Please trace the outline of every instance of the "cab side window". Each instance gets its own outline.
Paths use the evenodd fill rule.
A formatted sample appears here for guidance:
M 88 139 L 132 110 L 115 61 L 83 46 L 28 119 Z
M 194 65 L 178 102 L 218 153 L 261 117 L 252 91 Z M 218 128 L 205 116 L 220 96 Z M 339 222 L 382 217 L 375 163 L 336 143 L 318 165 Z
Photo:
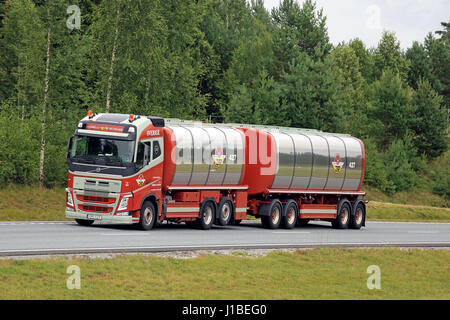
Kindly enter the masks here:
M 161 151 L 160 146 L 158 141 L 154 141 L 153 143 L 152 160 L 156 159 L 157 158 L 161 155 Z
M 138 145 L 137 155 L 136 160 L 136 165 L 141 168 L 146 165 L 152 160 L 150 158 L 151 142 L 147 142 L 143 143 L 141 141 Z

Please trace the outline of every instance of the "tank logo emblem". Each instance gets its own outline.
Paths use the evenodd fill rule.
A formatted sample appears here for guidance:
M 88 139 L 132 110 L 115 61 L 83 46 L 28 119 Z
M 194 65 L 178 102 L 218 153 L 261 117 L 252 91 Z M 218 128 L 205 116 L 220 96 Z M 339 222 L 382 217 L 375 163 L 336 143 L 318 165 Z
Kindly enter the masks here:
M 340 173 L 341 170 L 344 164 L 344 162 L 342 162 L 340 156 L 338 155 L 337 154 L 332 163 L 333 168 L 336 174 Z
M 143 175 L 144 174 L 140 174 L 138 177 L 138 179 L 136 179 L 136 181 L 138 185 L 139 186 L 143 186 L 146 180 Z
M 226 157 L 227 156 L 223 155 L 223 152 L 221 147 L 219 147 L 216 149 L 216 153 L 212 156 L 214 163 L 215 167 L 218 168 L 219 168 L 224 164 Z

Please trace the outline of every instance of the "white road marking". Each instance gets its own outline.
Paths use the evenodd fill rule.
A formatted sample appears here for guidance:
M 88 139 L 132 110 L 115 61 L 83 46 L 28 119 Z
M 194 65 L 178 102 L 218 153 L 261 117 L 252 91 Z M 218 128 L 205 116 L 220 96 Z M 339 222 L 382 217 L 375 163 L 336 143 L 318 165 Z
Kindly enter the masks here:
M 145 233 L 105 233 L 101 235 L 105 236 L 146 236 L 149 234 Z
M 408 231 L 408 233 L 417 234 L 436 234 L 440 232 L 436 231 Z
M 308 234 L 312 232 L 303 232 L 287 231 L 276 231 L 271 233 L 276 234 Z

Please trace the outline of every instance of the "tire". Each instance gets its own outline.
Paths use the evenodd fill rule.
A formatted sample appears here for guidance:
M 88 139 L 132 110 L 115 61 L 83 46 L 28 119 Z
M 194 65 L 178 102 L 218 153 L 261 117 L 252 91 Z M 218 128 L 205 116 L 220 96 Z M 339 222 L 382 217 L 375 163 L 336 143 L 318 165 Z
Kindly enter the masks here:
M 156 212 L 153 203 L 146 201 L 143 205 L 141 209 L 140 218 L 138 225 L 143 230 L 150 230 L 154 227 L 156 220 Z
M 79 219 L 75 219 L 75 220 L 79 225 L 84 226 L 91 226 L 94 222 L 94 220 L 89 220 Z
M 348 200 L 344 199 L 339 202 L 338 209 L 338 213 L 336 219 L 332 221 L 332 224 L 333 228 L 340 229 L 347 229 L 349 226 L 349 224 L 351 216 L 351 206 Z
M 269 215 L 262 215 L 261 217 L 261 221 L 264 228 L 269 229 L 277 229 L 280 225 L 282 218 L 282 206 L 279 200 L 273 200 L 269 205 L 268 211 Z
M 215 205 L 216 204 L 211 201 L 205 201 L 201 206 L 200 212 L 200 216 L 197 220 L 197 225 L 200 229 L 204 230 L 208 230 L 212 227 L 215 217 L 215 209 L 216 209 Z
M 288 200 L 283 209 L 284 210 L 282 219 L 281 220 L 281 226 L 286 229 L 290 229 L 294 228 L 297 222 L 298 216 L 298 208 L 297 203 L 293 200 Z
M 301 227 L 305 227 L 310 221 L 310 219 L 297 219 L 297 225 Z
M 234 215 L 234 206 L 233 202 L 230 198 L 226 197 L 224 197 L 220 200 L 218 208 L 218 224 L 222 226 L 225 226 L 229 224 L 233 215 Z
M 360 202 L 357 202 L 353 209 L 353 212 L 351 216 L 349 227 L 352 229 L 360 229 L 362 226 L 365 220 L 366 211 L 366 207 L 362 201 L 358 201 Z

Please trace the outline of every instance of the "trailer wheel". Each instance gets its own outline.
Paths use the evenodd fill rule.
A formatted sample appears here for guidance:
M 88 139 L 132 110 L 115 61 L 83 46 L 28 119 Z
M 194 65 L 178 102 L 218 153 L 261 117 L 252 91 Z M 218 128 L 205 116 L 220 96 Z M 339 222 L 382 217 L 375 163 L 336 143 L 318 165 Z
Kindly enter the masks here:
M 86 226 L 91 226 L 94 222 L 94 220 L 89 220 L 79 219 L 75 219 L 75 220 L 79 225 Z
M 339 202 L 338 209 L 338 213 L 336 219 L 332 221 L 332 224 L 333 228 L 340 229 L 347 229 L 349 226 L 349 224 L 351 216 L 351 206 L 348 200 L 343 199 Z
M 147 201 L 142 206 L 140 214 L 139 227 L 144 230 L 151 230 L 155 224 L 156 218 L 156 212 L 154 206 L 151 202 Z
M 268 211 L 269 215 L 262 215 L 261 217 L 261 221 L 264 228 L 270 229 L 274 229 L 278 228 L 281 222 L 282 218 L 282 206 L 279 200 L 274 200 L 270 203 Z
M 360 229 L 362 226 L 365 219 L 366 211 L 366 210 L 365 206 L 363 202 L 357 202 L 356 206 L 352 215 L 351 214 L 350 224 L 350 228 L 355 229 Z
M 215 205 L 216 204 L 211 201 L 205 201 L 201 206 L 200 212 L 200 216 L 197 221 L 197 224 L 199 228 L 203 230 L 207 230 L 210 229 L 214 221 L 215 213 Z
M 219 203 L 218 210 L 218 224 L 222 226 L 228 225 L 234 213 L 234 207 L 233 202 L 230 198 L 226 197 L 222 197 L 222 198 Z
M 294 228 L 297 222 L 298 214 L 298 208 L 297 203 L 293 200 L 288 200 L 288 201 L 283 208 L 284 212 L 283 211 L 283 216 L 281 222 L 282 227 L 287 229 L 291 229 Z

